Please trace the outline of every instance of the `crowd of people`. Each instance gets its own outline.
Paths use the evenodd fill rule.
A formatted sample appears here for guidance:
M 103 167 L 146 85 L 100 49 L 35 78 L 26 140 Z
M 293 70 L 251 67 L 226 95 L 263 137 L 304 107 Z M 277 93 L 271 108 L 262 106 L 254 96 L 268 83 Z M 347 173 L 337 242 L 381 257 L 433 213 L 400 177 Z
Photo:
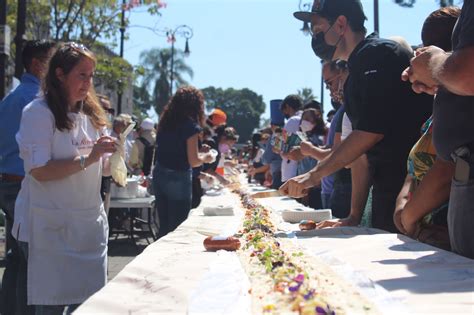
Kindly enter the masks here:
M 465 0 L 462 9 L 451 7 L 441 8 L 428 16 L 423 24 L 422 36 L 423 46 L 413 49 L 402 38 L 382 39 L 375 34 L 367 35 L 364 25 L 366 18 L 360 1 L 352 0 L 314 1 L 312 12 L 295 12 L 295 18 L 310 23 L 313 34 L 312 45 L 314 53 L 325 62 L 323 75 L 333 100 L 339 106 L 333 120 L 341 134 L 335 138 L 332 148 L 322 150 L 307 142 L 301 143 L 301 151 L 311 148 L 309 155 L 320 161 L 311 171 L 290 179 L 280 188 L 280 192 L 296 198 L 302 197 L 332 174 L 334 182 L 340 169 L 349 168 L 351 173 L 351 199 L 348 216 L 333 212 L 339 219 L 319 223 L 319 227 L 359 225 L 370 193 L 371 195 L 371 226 L 391 232 L 400 232 L 419 240 L 474 259 L 473 210 L 471 200 L 473 195 L 472 148 L 474 137 L 472 129 L 474 82 L 472 78 L 473 52 L 474 2 Z
M 423 25 L 421 47 L 410 47 L 403 38 L 382 39 L 376 34 L 366 35 L 364 11 L 359 0 L 315 0 L 311 12 L 296 12 L 294 17 L 311 24 L 311 46 L 316 56 L 323 60 L 323 77 L 334 104 L 325 121 L 320 104 L 313 100 L 306 104 L 296 95 L 270 101 L 271 124 L 252 135 L 252 140 L 242 147 L 236 146 L 239 137 L 235 129 L 227 124 L 227 114 L 218 107 L 205 116 L 203 92 L 191 86 L 180 87 L 172 97 L 157 122 L 149 118 L 138 119 L 128 114 L 116 115 L 109 99 L 94 92 L 93 77 L 97 61 L 92 51 L 76 42 L 27 41 L 21 52 L 25 71 L 20 84 L 0 104 L 0 208 L 6 213 L 8 254 L 0 301 L 1 314 L 55 314 L 70 313 L 105 284 L 107 279 L 107 249 L 109 222 L 104 207 L 112 180 L 109 158 L 116 151 L 122 153 L 129 175 L 142 175 L 151 179 L 159 221 L 159 238 L 175 230 L 200 203 L 204 187 L 229 184 L 224 170 L 245 164 L 249 179 L 279 191 L 314 209 L 331 209 L 335 219 L 318 223 L 318 228 L 360 225 L 367 210 L 371 215 L 365 224 L 390 232 L 405 234 L 415 239 L 474 259 L 473 161 L 474 139 L 474 100 L 473 59 L 474 2 L 466 0 L 462 10 L 454 7 L 441 8 L 428 16 Z M 122 143 L 117 140 L 132 123 L 138 126 Z
M 23 47 L 22 56 L 25 72 L 18 87 L 0 103 L 0 122 L 2 137 L 0 143 L 0 208 L 6 213 L 7 263 L 2 282 L 1 314 L 57 314 L 70 313 L 95 292 L 105 285 L 107 278 L 107 247 L 110 226 L 120 219 L 113 216 L 108 217 L 104 207 L 113 181 L 109 158 L 116 151 L 121 152 L 128 174 L 153 177 L 153 189 L 156 199 L 160 227 L 158 236 L 161 237 L 172 231 L 186 219 L 191 208 L 198 207 L 202 193 L 201 180 L 211 185 L 228 184 L 223 172 L 225 165 L 235 165 L 228 157 L 238 138 L 235 129 L 226 125 L 226 114 L 217 108 L 206 118 L 204 112 L 204 98 L 201 91 L 193 87 L 181 87 L 173 96 L 157 124 L 150 117 L 139 120 L 130 114 L 116 115 L 108 97 L 94 93 L 93 79 L 96 63 L 95 55 L 86 47 L 75 42 L 59 43 L 44 41 L 27 41 Z M 137 126 L 123 141 L 123 147 L 119 140 L 132 124 Z

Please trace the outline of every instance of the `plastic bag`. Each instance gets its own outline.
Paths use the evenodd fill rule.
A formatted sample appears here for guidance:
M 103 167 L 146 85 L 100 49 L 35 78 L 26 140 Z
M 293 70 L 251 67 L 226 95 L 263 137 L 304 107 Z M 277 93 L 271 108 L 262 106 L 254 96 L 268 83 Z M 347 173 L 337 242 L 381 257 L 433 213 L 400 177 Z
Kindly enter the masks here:
M 112 177 L 118 186 L 125 187 L 127 184 L 127 169 L 124 158 L 125 156 L 125 142 L 128 135 L 133 129 L 136 123 L 132 123 L 119 135 L 117 151 L 113 153 L 109 159 L 111 170 Z

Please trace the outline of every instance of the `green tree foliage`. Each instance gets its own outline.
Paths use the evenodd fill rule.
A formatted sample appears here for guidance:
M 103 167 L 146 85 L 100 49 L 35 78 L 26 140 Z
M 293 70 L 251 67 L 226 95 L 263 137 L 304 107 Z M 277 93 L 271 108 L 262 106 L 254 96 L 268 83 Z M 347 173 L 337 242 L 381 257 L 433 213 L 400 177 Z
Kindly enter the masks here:
M 147 114 L 147 112 L 150 108 L 151 100 L 151 96 L 147 88 L 143 85 L 139 86 L 140 85 L 134 85 L 133 88 L 133 101 L 135 108 L 145 115 Z
M 140 62 L 144 68 L 144 73 L 142 83 L 142 87 L 151 92 L 151 102 L 155 107 L 156 112 L 160 114 L 170 98 L 171 57 L 171 49 L 164 49 L 154 48 L 147 51 L 142 52 L 140 56 Z M 192 69 L 185 63 L 183 50 L 175 49 L 174 56 L 174 85 L 173 90 L 175 91 L 177 87 L 187 84 L 187 81 L 183 78 L 186 75 L 192 78 L 194 74 Z
M 126 60 L 115 55 L 104 45 L 96 41 L 90 49 L 95 53 L 97 60 L 95 75 L 95 84 L 98 85 L 103 84 L 106 88 L 110 90 L 123 92 L 128 87 L 128 83 L 133 81 L 137 72 L 133 68 Z
M 297 95 L 303 100 L 303 104 L 305 104 L 317 98 L 313 93 L 313 90 L 310 88 L 305 87 L 300 90 L 297 91 Z
M 91 45 L 100 38 L 107 41 L 109 46 L 116 46 L 115 39 L 121 24 L 122 0 L 35 0 L 37 1 L 27 1 L 26 36 L 30 39 L 37 39 L 50 38 L 57 41 L 68 41 L 80 39 L 83 44 Z M 16 20 L 17 0 L 8 0 L 8 22 L 13 31 L 16 29 Z M 153 15 L 161 15 L 159 10 L 163 5 L 158 1 L 148 1 L 139 1 L 148 6 L 147 7 L 148 12 Z M 125 27 L 129 25 L 128 12 L 134 8 L 135 4 L 127 4 L 125 7 Z
M 210 111 L 214 108 L 221 108 L 227 115 L 227 124 L 234 127 L 240 135 L 239 142 L 244 142 L 250 139 L 255 129 L 259 127 L 260 119 L 261 116 L 265 110 L 265 104 L 262 96 L 246 88 L 239 90 L 231 88 L 225 89 L 212 87 L 202 89 L 205 97 L 207 110 Z
M 121 22 L 122 0 L 36 0 L 27 2 L 26 31 L 26 39 L 51 39 L 57 41 L 75 41 L 83 43 L 95 53 L 97 58 L 96 77 L 96 84 L 103 84 L 109 89 L 116 91 L 124 91 L 137 73 L 129 63 L 112 52 L 110 48 L 116 47 L 116 36 L 120 30 Z M 163 6 L 159 1 L 143 0 L 141 1 L 130 1 L 125 7 L 125 27 L 129 22 L 129 12 L 135 7 L 143 4 L 151 15 L 160 15 L 159 9 Z M 15 38 L 18 0 L 8 0 L 8 15 L 7 20 L 12 32 L 12 39 Z M 12 41 L 12 50 L 10 56 L 14 56 L 15 45 Z M 9 64 L 13 62 L 12 57 Z

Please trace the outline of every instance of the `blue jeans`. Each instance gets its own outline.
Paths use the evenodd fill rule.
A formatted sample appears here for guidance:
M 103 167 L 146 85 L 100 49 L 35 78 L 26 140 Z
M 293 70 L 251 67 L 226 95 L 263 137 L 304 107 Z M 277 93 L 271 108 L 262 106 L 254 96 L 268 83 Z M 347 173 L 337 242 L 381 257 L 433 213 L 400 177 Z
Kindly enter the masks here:
M 272 183 L 271 188 L 276 189 L 280 189 L 278 188 L 282 185 L 281 176 L 281 172 L 276 172 L 272 173 Z
M 346 183 L 335 180 L 333 187 L 333 192 L 331 193 L 330 202 L 331 207 L 333 216 L 339 218 L 345 218 L 349 215 L 351 206 L 351 197 L 352 187 L 351 182 Z
M 176 229 L 182 222 L 186 220 L 191 209 L 192 193 L 192 174 L 191 169 L 184 171 L 174 170 L 165 168 L 157 164 L 154 169 L 153 174 L 153 183 L 156 201 L 156 205 L 159 219 L 159 227 L 158 238 L 162 237 Z
M 331 193 L 325 193 L 321 192 L 321 197 L 322 205 L 323 209 L 331 209 Z
M 451 186 L 450 198 L 448 214 L 448 228 L 451 247 L 452 251 L 458 254 L 469 258 L 474 259 L 474 234 L 473 230 L 474 214 L 474 179 L 464 182 L 453 179 Z M 474 163 L 471 163 L 471 168 L 474 168 Z
M 21 264 L 21 258 L 17 242 L 13 237 L 11 233 L 14 216 L 14 207 L 17 196 L 21 187 L 21 182 L 0 182 L 0 208 L 5 212 L 6 218 L 6 228 L 5 230 L 7 246 L 6 265 L 2 280 L 2 285 L 0 299 L 0 303 L 1 307 L 0 312 L 3 314 L 28 314 L 26 302 L 26 264 Z

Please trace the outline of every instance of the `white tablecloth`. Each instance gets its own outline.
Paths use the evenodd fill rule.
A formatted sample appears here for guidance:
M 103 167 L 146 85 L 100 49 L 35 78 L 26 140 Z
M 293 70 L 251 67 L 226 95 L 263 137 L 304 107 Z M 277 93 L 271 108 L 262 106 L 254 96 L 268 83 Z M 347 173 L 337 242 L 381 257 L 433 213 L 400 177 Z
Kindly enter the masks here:
M 384 233 L 380 230 L 360 228 L 342 228 L 315 232 L 317 236 L 298 236 L 295 240 L 307 253 L 317 255 L 329 263 L 338 273 L 356 286 L 367 286 L 367 281 L 380 288 L 404 308 L 408 313 L 423 314 L 474 314 L 474 261 L 412 240 L 402 235 Z M 193 211 L 187 220 L 175 231 L 149 246 L 117 275 L 111 282 L 82 305 L 74 314 L 186 314 L 191 296 L 201 284 L 209 267 L 216 258 L 215 253 L 205 252 L 202 243 L 205 234 L 235 230 L 241 220 L 242 212 L 238 211 L 236 216 L 218 217 L 207 217 L 202 215 L 202 207 L 223 202 L 237 202 L 236 196 L 226 196 L 204 197 L 202 205 Z M 260 199 L 265 205 L 274 208 L 276 212 L 295 206 L 295 201 L 281 197 Z M 284 223 L 280 227 L 296 230 L 297 226 Z

